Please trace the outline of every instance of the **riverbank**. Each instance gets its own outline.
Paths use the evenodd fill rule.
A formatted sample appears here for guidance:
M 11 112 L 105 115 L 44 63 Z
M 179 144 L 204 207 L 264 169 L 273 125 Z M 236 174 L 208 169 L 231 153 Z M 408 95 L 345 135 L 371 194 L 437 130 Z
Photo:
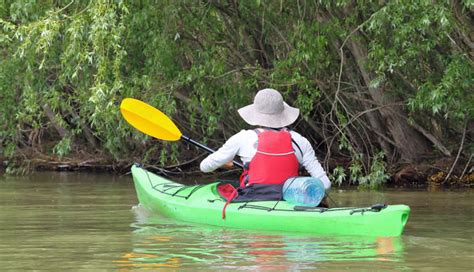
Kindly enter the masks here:
M 17 155 L 11 158 L 0 157 L 1 167 L 17 174 L 24 174 L 33 171 L 74 171 L 95 172 L 126 173 L 132 164 L 127 160 L 115 160 L 109 156 L 103 154 L 99 152 L 94 152 L 80 151 L 74 152 L 66 156 L 47 155 L 34 149 L 23 149 L 17 152 Z
M 20 152 L 14 158 L 8 159 L 4 157 L 0 157 L 1 167 L 15 174 L 27 174 L 32 171 L 71 171 L 94 172 L 104 172 L 120 174 L 124 174 L 130 171 L 131 165 L 136 162 L 140 162 L 141 158 L 131 158 L 128 160 L 117 160 L 99 152 L 93 152 L 81 151 L 72 153 L 67 156 L 60 157 L 53 155 L 47 155 L 32 149 L 30 150 L 26 149 Z M 416 164 L 409 164 L 399 165 L 390 170 L 391 177 L 386 184 L 388 186 L 419 187 L 428 185 L 466 187 L 474 187 L 474 164 L 471 162 L 459 162 L 453 167 L 454 158 L 449 158 L 445 159 L 439 159 Z M 228 176 L 232 178 L 238 178 L 240 170 L 222 170 L 210 176 L 199 171 L 197 162 L 200 157 L 196 157 L 178 165 L 173 165 L 162 167 L 152 164 L 144 165 L 148 168 L 163 175 L 173 177 L 181 177 L 201 175 L 208 178 L 214 177 Z M 337 165 L 344 165 L 344 162 L 334 161 L 330 163 L 330 169 L 332 169 Z

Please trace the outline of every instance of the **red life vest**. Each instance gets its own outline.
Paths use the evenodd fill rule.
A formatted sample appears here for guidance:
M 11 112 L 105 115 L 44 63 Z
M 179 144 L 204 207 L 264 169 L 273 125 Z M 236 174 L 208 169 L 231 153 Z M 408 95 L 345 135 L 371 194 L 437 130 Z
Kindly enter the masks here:
M 285 128 L 281 130 L 265 130 L 261 132 L 257 129 L 258 139 L 257 152 L 251 160 L 247 167 L 244 167 L 244 171 L 240 178 L 240 188 L 249 188 L 254 186 L 246 187 L 253 184 L 268 185 L 269 191 L 273 194 L 264 194 L 267 196 L 275 197 L 274 186 L 279 185 L 283 186 L 284 182 L 289 178 L 298 176 L 299 163 L 293 149 L 291 135 Z M 227 199 L 222 211 L 222 218 L 225 219 L 225 214 L 226 208 L 230 202 L 238 196 L 238 190 L 229 184 L 222 184 L 218 186 L 218 191 L 220 195 Z M 260 188 L 259 191 L 265 191 Z
M 247 177 L 248 181 L 246 185 L 257 184 L 277 184 L 281 185 L 290 177 L 298 176 L 299 164 L 292 145 L 291 135 L 289 131 L 285 129 L 280 130 L 265 130 L 261 132 L 257 130 L 258 136 L 258 143 L 256 153 L 250 162 L 247 173 Z

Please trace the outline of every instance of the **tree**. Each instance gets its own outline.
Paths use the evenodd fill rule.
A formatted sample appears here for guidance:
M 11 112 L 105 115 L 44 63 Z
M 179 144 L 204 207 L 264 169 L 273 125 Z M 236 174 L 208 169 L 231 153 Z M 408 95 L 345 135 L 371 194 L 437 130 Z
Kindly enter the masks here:
M 0 138 L 4 155 L 13 156 L 22 149 L 34 147 L 42 152 L 64 155 L 79 149 L 97 149 L 117 159 L 143 156 L 152 163 L 169 164 L 173 161 L 183 161 L 189 154 L 185 146 L 154 142 L 136 132 L 121 120 L 117 106 L 123 97 L 137 97 L 163 110 L 190 134 L 215 145 L 246 125 L 236 115 L 236 109 L 249 103 L 258 89 L 271 86 L 283 92 L 286 99 L 301 109 L 303 117 L 296 125 L 315 145 L 327 164 L 334 158 L 346 161 L 354 182 L 371 182 L 370 174 L 387 165 L 395 166 L 399 163 L 412 163 L 431 157 L 451 156 L 454 151 L 461 150 L 460 155 L 469 157 L 473 148 L 472 144 L 459 147 L 460 138 L 472 139 L 472 133 L 469 129 L 473 119 L 473 87 L 472 20 L 472 3 L 455 1 L 450 3 L 426 1 L 408 2 L 378 1 L 216 1 L 100 1 L 3 1 L 0 8 L 1 50 L 5 60 L 0 64 L 1 128 Z

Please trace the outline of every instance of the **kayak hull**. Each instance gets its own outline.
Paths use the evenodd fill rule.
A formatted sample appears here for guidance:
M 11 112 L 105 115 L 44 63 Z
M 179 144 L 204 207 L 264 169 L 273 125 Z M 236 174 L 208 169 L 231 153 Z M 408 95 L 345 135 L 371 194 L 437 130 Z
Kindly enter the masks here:
M 284 201 L 264 201 L 241 203 L 230 203 L 226 209 L 225 219 L 222 218 L 222 212 L 225 202 L 218 194 L 216 187 L 218 183 L 203 185 L 185 186 L 154 174 L 137 166 L 132 166 L 133 179 L 140 204 L 149 210 L 158 212 L 168 217 L 183 221 L 225 227 L 269 231 L 298 232 L 311 233 L 321 235 L 354 235 L 377 236 L 397 236 L 401 235 L 409 216 L 410 208 L 405 205 L 390 205 L 378 211 L 368 208 L 339 208 L 329 209 L 295 210 L 294 206 Z

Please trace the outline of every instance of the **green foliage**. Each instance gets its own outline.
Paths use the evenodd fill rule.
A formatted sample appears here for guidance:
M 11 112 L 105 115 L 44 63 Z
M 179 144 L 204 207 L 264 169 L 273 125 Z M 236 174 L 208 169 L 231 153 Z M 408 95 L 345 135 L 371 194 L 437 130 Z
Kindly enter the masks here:
M 69 153 L 69 152 L 71 148 L 71 139 L 70 137 L 66 137 L 62 139 L 54 146 L 53 151 L 53 152 L 61 157 Z
M 411 111 L 428 109 L 435 115 L 441 115 L 445 118 L 451 118 L 455 121 L 461 121 L 467 118 L 474 118 L 472 107 L 474 103 L 472 88 L 474 84 L 474 68 L 473 61 L 464 53 L 456 52 L 456 48 L 446 51 L 454 42 L 451 36 L 455 26 L 453 20 L 450 7 L 444 4 L 433 5 L 433 1 L 417 1 L 413 2 L 390 2 L 375 13 L 373 17 L 366 26 L 367 31 L 372 35 L 371 47 L 368 55 L 370 59 L 369 64 L 379 76 L 372 83 L 377 86 L 391 78 L 395 74 L 401 75 L 406 82 L 410 82 L 412 93 L 402 88 L 403 98 L 408 99 Z
M 142 156 L 147 162 L 167 165 L 189 156 L 183 145 L 158 143 L 137 132 L 122 120 L 117 106 L 124 97 L 134 97 L 150 103 L 170 116 L 187 135 L 215 143 L 245 126 L 236 113 L 238 108 L 251 102 L 256 91 L 265 87 L 272 87 L 281 91 L 289 103 L 300 108 L 303 118 L 296 128 L 314 142 L 321 142 L 318 152 L 327 152 L 334 156 L 348 156 L 352 158 L 347 170 L 336 168 L 332 174 L 336 183 L 341 184 L 347 179 L 360 185 L 377 186 L 387 179 L 386 167 L 378 134 L 387 138 L 396 137 L 388 132 L 376 109 L 396 104 L 410 112 L 414 119 L 429 130 L 432 119 L 449 119 L 449 129 L 459 136 L 459 123 L 473 119 L 473 62 L 459 37 L 464 29 L 460 27 L 448 2 L 414 1 L 128 1 L 121 0 L 75 1 L 64 0 L 53 1 L 13 0 L 0 2 L 0 49 L 3 57 L 0 63 L 0 139 L 3 155 L 13 157 L 20 148 L 35 147 L 36 134 L 43 146 L 53 148 L 41 152 L 63 156 L 78 149 L 97 149 L 116 160 Z M 379 91 L 384 98 L 380 101 L 375 101 L 367 89 Z M 371 113 L 381 120 L 382 126 L 378 127 L 367 116 Z M 456 143 L 454 138 L 443 135 L 441 141 Z M 465 10 L 471 7 L 473 1 L 461 1 Z M 363 61 L 356 60 L 357 52 Z
M 441 115 L 446 119 L 451 118 L 455 120 L 462 121 L 466 119 L 474 119 L 474 108 L 471 106 L 474 105 L 474 93 L 472 89 L 474 85 L 474 63 L 462 55 L 455 55 L 443 61 L 446 67 L 442 75 L 426 82 L 420 88 L 420 90 L 415 97 L 410 100 L 409 104 L 413 110 L 422 109 L 426 109 L 431 111 L 433 115 Z
M 360 188 L 369 188 L 373 189 L 380 188 L 390 177 L 387 172 L 387 167 L 384 161 L 384 157 L 383 152 L 378 152 L 371 163 L 370 168 L 367 172 L 364 172 L 361 162 L 360 157 L 353 160 L 348 168 L 349 172 L 349 177 L 350 183 L 354 184 L 358 184 Z M 346 169 L 341 166 L 337 166 L 330 175 L 330 179 L 339 186 L 343 184 L 346 181 L 347 177 Z
M 349 182 L 353 184 L 358 184 L 360 187 L 377 188 L 384 184 L 390 177 L 387 171 L 387 166 L 384 160 L 385 155 L 383 151 L 376 152 L 370 162 L 364 161 L 364 154 L 357 152 L 350 143 L 345 134 L 344 133 L 340 139 L 339 149 L 349 151 L 350 155 L 352 159 L 348 167 L 349 173 Z M 347 175 L 345 169 L 339 165 L 333 170 L 332 177 L 336 184 L 341 185 L 346 179 Z M 364 167 L 365 163 L 369 165 L 368 167 Z
M 338 166 L 334 168 L 333 171 L 330 176 L 330 180 L 340 186 L 346 179 L 346 174 L 344 169 L 342 166 Z
M 379 151 L 373 159 L 370 165 L 370 169 L 368 174 L 364 176 L 357 176 L 357 171 L 354 171 L 355 176 L 354 177 L 358 183 L 360 187 L 378 188 L 386 182 L 390 177 L 387 173 L 386 168 L 386 164 L 384 160 L 384 153 Z M 351 176 L 352 174 L 352 168 L 351 170 Z

